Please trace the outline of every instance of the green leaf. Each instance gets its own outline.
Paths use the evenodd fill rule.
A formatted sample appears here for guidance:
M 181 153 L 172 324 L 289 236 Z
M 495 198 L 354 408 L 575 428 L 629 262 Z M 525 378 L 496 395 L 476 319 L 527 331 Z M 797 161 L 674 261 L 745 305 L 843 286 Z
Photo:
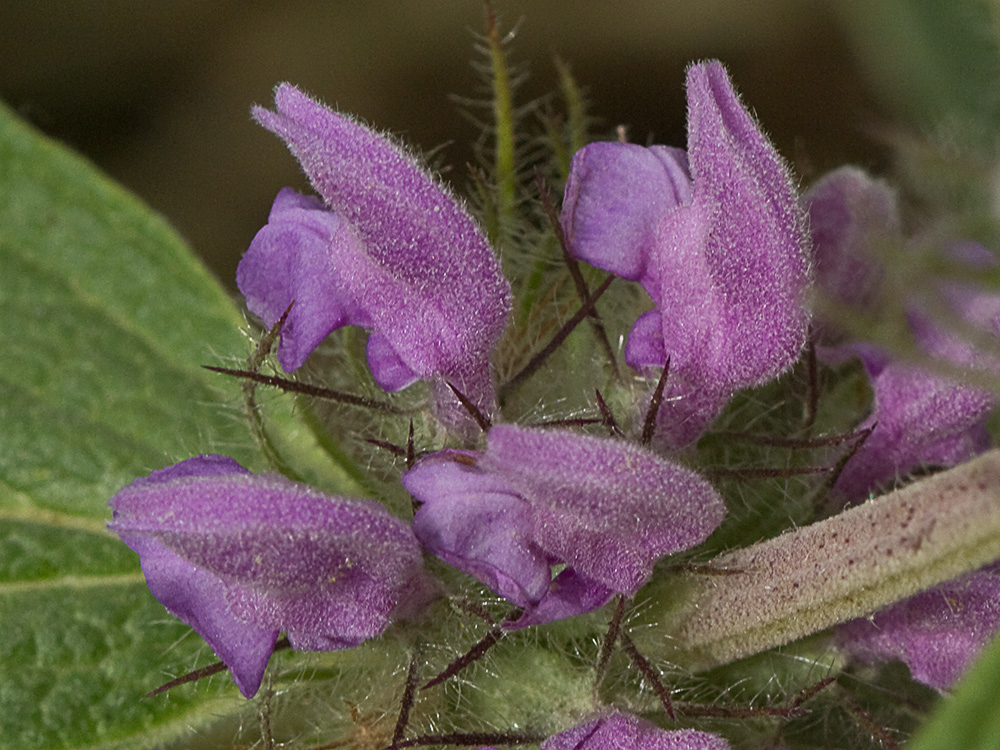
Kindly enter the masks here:
M 963 134 L 990 143 L 1000 111 L 1000 98 L 995 94 L 1000 72 L 1000 47 L 996 36 L 997 10 L 986 0 L 851 0 L 832 6 L 848 24 L 849 38 L 885 102 L 920 126 L 933 126 L 943 119 L 954 120 L 977 131 Z
M 0 748 L 147 748 L 173 738 L 182 743 L 193 733 L 248 709 L 226 674 L 154 699 L 142 699 L 144 693 L 174 676 L 214 660 L 210 651 L 188 628 L 170 617 L 146 590 L 136 556 L 105 529 L 108 497 L 137 476 L 200 452 L 224 452 L 254 470 L 268 469 L 249 435 L 241 409 L 240 386 L 199 367 L 248 352 L 239 311 L 165 223 L 150 210 L 78 158 L 40 136 L 0 108 L 0 318 L 3 322 L 4 367 L 0 372 L 0 638 Z M 308 430 L 292 419 L 284 398 L 268 418 L 269 436 L 289 463 L 328 488 L 354 494 L 357 488 L 315 443 Z
M 965 750 L 994 750 L 1000 746 L 1000 639 L 996 639 L 987 649 L 970 671 L 966 674 L 953 694 L 940 704 L 940 708 L 916 734 L 907 746 L 907 750 L 949 750 L 956 747 Z

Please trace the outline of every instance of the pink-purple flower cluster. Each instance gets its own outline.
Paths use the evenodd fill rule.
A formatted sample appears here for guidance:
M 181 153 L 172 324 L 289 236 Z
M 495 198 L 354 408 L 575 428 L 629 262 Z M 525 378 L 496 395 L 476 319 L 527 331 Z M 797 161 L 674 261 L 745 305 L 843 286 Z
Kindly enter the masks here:
M 862 360 L 874 391 L 871 413 L 861 426 L 873 431 L 845 466 L 834 488 L 843 503 L 858 502 L 917 470 L 950 467 L 970 459 L 990 446 L 985 423 L 996 402 L 992 393 L 896 358 L 880 346 L 848 336 L 831 321 L 821 321 L 822 355 L 831 362 L 853 356 Z M 1000 580 L 993 565 L 895 604 L 869 618 L 852 621 L 839 630 L 837 640 L 845 651 L 864 661 L 902 660 L 908 665 L 914 678 L 940 690 L 948 690 L 982 646 L 1000 630 Z M 895 192 L 856 168 L 845 167 L 818 181 L 803 198 L 809 212 L 816 257 L 818 287 L 829 300 L 861 312 L 873 312 L 891 280 L 882 258 L 887 248 L 905 252 L 914 241 L 904 238 Z M 925 356 L 953 366 L 997 370 L 995 360 L 989 359 L 959 333 L 935 322 L 923 309 L 923 300 L 914 294 L 904 305 L 911 336 Z M 944 305 L 954 317 L 986 336 L 1000 337 L 1000 295 L 983 291 L 968 283 L 937 282 L 930 292 L 935 303 Z M 955 243 L 938 251 L 941 258 L 967 270 L 994 268 L 997 260 L 988 250 L 972 243 Z
M 475 577 L 524 610 L 515 628 L 595 610 L 617 593 L 634 596 L 660 557 L 699 544 L 719 525 L 726 508 L 710 484 L 693 472 L 626 441 L 501 425 L 490 430 L 485 451 L 441 451 L 423 459 L 402 479 L 420 504 L 411 528 L 371 502 L 328 497 L 275 476 L 254 476 L 222 457 L 198 457 L 138 480 L 115 495 L 113 529 L 140 554 L 151 590 L 169 610 L 196 629 L 229 667 L 244 695 L 255 693 L 277 636 L 284 630 L 295 649 L 347 648 L 382 632 L 403 602 L 424 589 L 418 545 Z M 436 414 L 447 427 L 460 424 L 452 385 L 483 413 L 494 412 L 496 400 L 490 360 L 510 307 L 510 289 L 484 236 L 463 207 L 407 153 L 383 137 L 282 84 L 276 92 L 276 112 L 255 108 L 255 119 L 285 140 L 323 200 L 283 189 L 238 269 L 238 282 L 250 308 L 270 327 L 292 306 L 281 332 L 278 359 L 286 370 L 295 370 L 333 329 L 350 324 L 370 329 L 367 358 L 375 381 L 391 392 L 421 379 L 432 382 Z M 698 348 L 711 326 L 727 317 L 733 324 L 711 339 L 719 353 L 695 366 L 676 351 L 681 379 L 700 368 L 725 373 L 718 394 L 781 371 L 799 350 L 806 317 L 800 298 L 808 273 L 799 245 L 800 223 L 783 168 L 736 101 L 722 68 L 714 64 L 691 69 L 693 183 L 670 231 L 693 238 L 673 263 L 662 248 L 645 279 L 657 276 L 694 309 L 700 294 L 710 293 L 712 311 L 683 345 Z M 752 238 L 731 238 L 714 219 L 726 201 L 720 170 L 767 183 L 739 203 L 754 240 L 767 238 L 766 260 L 741 260 Z M 744 291 L 726 281 L 734 272 L 772 263 L 764 275 L 792 274 L 796 279 L 777 291 L 787 297 L 771 323 L 761 321 L 762 310 L 747 308 Z M 689 257 L 705 274 L 666 280 Z M 746 338 L 737 319 L 748 316 L 776 337 L 757 329 Z M 579 224 L 592 221 L 579 199 L 567 208 Z M 773 208 L 753 209 L 756 200 L 772 201 L 771 190 L 780 193 Z M 755 168 L 753 155 L 762 148 L 770 162 Z M 577 166 L 571 184 L 581 185 Z
M 627 342 L 626 361 L 637 369 L 670 367 L 664 407 L 659 411 L 658 443 L 672 449 L 698 439 L 736 390 L 768 382 L 792 366 L 805 343 L 810 318 L 804 301 L 812 277 L 805 219 L 788 168 L 738 99 L 721 64 L 712 62 L 692 66 L 688 72 L 688 149 L 620 143 L 594 143 L 577 152 L 566 188 L 562 222 L 571 251 L 576 257 L 642 285 L 656 307 L 636 320 Z
M 693 547 L 705 540 L 726 515 L 723 501 L 709 483 L 694 472 L 670 462 L 635 444 L 556 430 L 499 425 L 490 430 L 484 452 L 442 451 L 424 458 L 403 476 L 403 484 L 421 504 L 414 518 L 414 531 L 426 550 L 475 577 L 524 611 L 514 627 L 545 623 L 598 609 L 618 593 L 633 596 L 651 575 L 653 563 L 665 555 Z M 551 566 L 566 566 L 553 578 Z
M 616 596 L 635 597 L 660 558 L 701 544 L 722 523 L 726 506 L 708 481 L 669 456 L 700 438 L 736 391 L 773 380 L 797 362 L 812 319 L 806 302 L 815 269 L 823 292 L 847 304 L 874 306 L 888 271 L 864 254 L 869 243 L 901 236 L 894 195 L 856 170 L 839 171 L 821 181 L 800 201 L 787 167 L 740 101 L 720 63 L 708 61 L 688 69 L 688 149 L 595 142 L 576 153 L 566 187 L 562 223 L 571 255 L 643 286 L 654 306 L 634 321 L 624 354 L 639 372 L 670 366 L 652 449 L 621 438 L 600 438 L 568 430 L 498 424 L 487 431 L 484 448 L 469 437 L 470 421 L 452 387 L 481 413 L 500 421 L 491 359 L 511 307 L 511 289 L 489 244 L 473 218 L 412 156 L 383 136 L 317 103 L 286 83 L 276 90 L 276 112 L 255 108 L 256 120 L 287 142 L 320 197 L 282 190 L 240 265 L 237 280 L 249 308 L 270 328 L 287 312 L 277 356 L 285 371 L 297 370 L 332 331 L 348 324 L 368 329 L 367 359 L 374 381 L 390 392 L 427 380 L 434 415 L 462 447 L 431 451 L 402 475 L 402 483 L 417 502 L 412 524 L 394 517 L 375 501 L 331 497 L 276 475 L 254 475 L 223 456 L 198 456 L 135 481 L 112 498 L 112 528 L 139 555 L 150 589 L 170 612 L 194 627 L 227 666 L 244 696 L 256 693 L 280 632 L 299 650 L 336 650 L 376 637 L 404 613 L 423 604 L 435 588 L 422 567 L 422 552 L 431 553 L 524 610 L 504 626 L 513 630 L 594 611 Z M 874 385 L 873 434 L 840 476 L 836 489 L 850 502 L 920 465 L 951 465 L 982 450 L 989 394 L 894 360 L 862 341 L 844 341 L 831 321 L 819 321 L 828 359 L 860 355 Z M 945 688 L 998 621 L 996 572 L 992 568 L 893 607 L 867 623 L 853 623 L 841 631 L 843 647 L 862 658 L 899 656 L 928 684 Z M 614 712 L 548 739 L 543 749 L 635 747 L 647 750 L 725 750 L 724 739 L 692 731 L 669 732 Z M 951 285 L 941 292 L 961 318 L 1000 332 L 1000 299 Z M 913 336 L 931 354 L 962 364 L 978 363 L 977 354 L 913 309 Z M 969 615 L 947 618 L 941 608 L 958 601 Z

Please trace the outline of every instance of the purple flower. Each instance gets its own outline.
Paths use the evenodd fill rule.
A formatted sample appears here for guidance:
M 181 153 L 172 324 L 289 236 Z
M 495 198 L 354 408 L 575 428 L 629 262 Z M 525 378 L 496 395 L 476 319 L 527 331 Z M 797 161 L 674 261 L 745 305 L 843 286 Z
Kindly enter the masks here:
M 236 279 L 250 309 L 271 327 L 291 302 L 295 303 L 283 329 L 278 355 L 283 368 L 294 371 L 331 331 L 347 324 L 371 329 L 367 352 L 374 379 L 387 391 L 397 391 L 422 378 L 437 383 L 437 396 L 457 410 L 457 402 L 441 381 L 450 381 L 484 412 L 492 412 L 495 402 L 489 357 L 503 330 L 510 305 L 510 288 L 483 233 L 454 197 L 400 147 L 352 120 L 322 106 L 286 83 L 275 91 L 276 113 L 257 107 L 253 114 L 259 123 L 285 140 L 324 202 L 285 189 L 278 195 L 266 226 L 257 234 L 239 267 Z
M 860 358 L 868 373 L 873 389 L 873 410 L 862 426 L 874 426 L 873 432 L 845 466 L 834 488 L 844 502 L 856 502 L 922 466 L 947 467 L 969 460 L 991 444 L 985 423 L 995 403 L 993 394 L 894 359 L 878 346 L 863 342 L 845 342 L 834 321 L 823 321 L 822 335 L 840 345 L 823 351 L 824 358 L 835 361 L 852 355 Z M 949 689 L 982 647 L 1000 628 L 1000 567 L 992 565 L 903 600 L 866 618 L 856 619 L 838 628 L 837 641 L 843 650 L 858 660 L 872 662 L 899 659 L 907 664 L 914 678 L 941 691 Z M 830 300 L 873 315 L 890 274 L 878 254 L 879 248 L 904 245 L 895 193 L 857 168 L 845 167 L 821 179 L 805 195 L 817 259 L 817 285 Z M 997 369 L 997 362 L 976 349 L 972 342 L 934 321 L 916 295 L 906 302 L 906 321 L 916 344 L 927 354 L 953 365 Z M 981 333 L 996 336 L 1000 331 L 1000 296 L 962 283 L 936 281 L 929 291 L 950 313 Z M 941 256 L 967 269 L 996 267 L 996 258 L 983 247 L 962 242 L 946 249 Z
M 841 627 L 837 635 L 838 644 L 853 656 L 864 661 L 883 661 L 895 658 L 907 663 L 913 677 L 923 683 L 942 691 L 950 689 L 986 643 L 1000 631 L 1000 565 L 994 564 L 904 600 L 865 619 L 854 620 Z
M 294 649 L 334 650 L 352 647 L 381 633 L 406 593 L 421 589 L 421 552 L 409 528 L 374 502 L 331 497 L 277 475 L 253 475 L 230 458 L 209 455 L 192 458 L 134 481 L 110 499 L 115 519 L 108 525 L 139 557 L 151 593 L 174 615 L 194 628 L 229 668 L 240 691 L 249 698 L 256 694 L 279 631 L 285 631 Z
M 830 360 L 852 355 L 860 358 L 868 373 L 873 391 L 873 409 L 860 428 L 875 427 L 866 441 L 842 469 L 834 488 L 841 502 L 846 504 L 864 501 L 872 491 L 889 486 L 920 467 L 950 467 L 971 459 L 989 447 L 990 442 L 985 423 L 993 404 L 993 397 L 985 391 L 963 385 L 908 364 L 892 361 L 879 349 L 861 345 L 841 347 L 824 352 L 824 358 Z
M 585 723 L 551 737 L 542 744 L 542 750 L 618 750 L 624 748 L 631 750 L 729 750 L 730 746 L 726 740 L 718 736 L 689 729 L 667 731 L 636 717 L 616 713 Z
M 625 359 L 635 368 L 661 367 L 670 359 L 668 397 L 660 414 L 659 442 L 676 447 L 699 437 L 736 389 L 765 383 L 793 365 L 806 339 L 809 315 L 803 302 L 810 283 L 809 245 L 804 219 L 788 169 L 739 100 L 720 62 L 693 65 L 688 72 L 688 151 L 661 146 L 648 148 L 622 143 L 593 143 L 575 154 L 565 193 L 562 223 L 574 256 L 643 285 L 656 306 L 637 320 L 629 336 Z
M 885 183 L 873 178 L 855 167 L 843 167 L 824 176 L 803 195 L 802 202 L 808 212 L 815 262 L 817 288 L 826 298 L 868 312 L 876 306 L 886 278 L 886 270 L 879 260 L 879 251 L 903 241 L 896 193 Z M 823 337 L 829 341 L 836 335 L 835 331 L 823 329 Z M 821 321 L 824 326 L 830 326 L 830 321 Z
M 541 745 L 542 750 L 730 750 L 730 745 L 726 740 L 718 736 L 690 729 L 667 731 L 636 717 L 613 712 L 606 716 L 593 720 L 552 736 Z M 477 750 L 497 750 L 483 747 Z
M 824 340 L 840 345 L 820 352 L 826 361 L 838 361 L 854 355 L 860 358 L 868 373 L 874 393 L 872 412 L 862 426 L 876 426 L 869 438 L 843 469 L 835 488 L 844 502 L 862 501 L 870 492 L 922 466 L 951 467 L 974 456 L 989 446 L 985 422 L 996 400 L 990 393 L 894 359 L 875 344 L 846 341 L 834 321 L 821 321 Z M 820 179 L 802 198 L 809 212 L 817 270 L 817 285 L 830 300 L 874 315 L 889 275 L 878 250 L 891 246 L 904 247 L 896 195 L 884 184 L 856 168 L 843 167 Z M 964 339 L 933 321 L 923 310 L 918 298 L 907 305 L 907 322 L 916 344 L 931 356 L 958 366 L 988 366 L 992 363 Z M 980 330 L 995 336 L 1000 330 L 1000 296 L 972 288 L 968 284 L 938 283 L 932 290 L 952 312 Z M 968 268 L 995 266 L 995 258 L 983 247 L 967 243 L 948 249 L 953 261 Z
M 709 483 L 694 473 L 633 444 L 563 431 L 500 425 L 489 431 L 485 452 L 440 451 L 421 460 L 403 476 L 403 484 L 422 504 L 413 521 L 414 532 L 427 550 L 473 576 L 525 611 L 515 627 L 548 622 L 600 608 L 617 592 L 632 596 L 648 579 L 657 558 L 702 543 L 725 516 L 724 503 Z M 551 565 L 567 566 L 553 579 Z

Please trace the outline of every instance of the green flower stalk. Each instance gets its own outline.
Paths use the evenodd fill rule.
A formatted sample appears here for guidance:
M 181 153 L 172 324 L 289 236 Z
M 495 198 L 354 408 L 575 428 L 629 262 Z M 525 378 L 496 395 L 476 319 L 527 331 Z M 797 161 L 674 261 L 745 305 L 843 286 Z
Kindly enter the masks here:
M 695 671 L 743 658 L 823 630 L 852 618 L 865 616 L 879 608 L 1000 559 L 1000 452 L 994 450 L 968 463 L 864 503 L 818 523 L 713 559 L 707 570 L 662 579 L 645 591 L 648 606 L 635 626 L 634 638 L 643 650 Z

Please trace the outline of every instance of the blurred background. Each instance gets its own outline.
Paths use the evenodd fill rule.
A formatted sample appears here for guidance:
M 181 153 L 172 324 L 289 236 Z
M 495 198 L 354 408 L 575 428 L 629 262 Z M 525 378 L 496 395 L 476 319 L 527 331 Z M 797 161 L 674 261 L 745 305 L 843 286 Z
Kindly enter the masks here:
M 451 98 L 484 94 L 472 66 L 477 34 L 484 30 L 484 10 L 480 0 L 241 0 L 137 2 L 130 0 L 4 0 L 0 12 L 0 97 L 37 127 L 76 148 L 166 216 L 230 289 L 238 260 L 266 218 L 274 194 L 285 185 L 306 189 L 297 165 L 279 141 L 249 120 L 251 103 L 270 104 L 272 87 L 287 79 L 338 108 L 400 135 L 423 152 L 436 150 L 435 161 L 453 166 L 446 177 L 464 191 L 471 143 L 479 134 Z M 601 133 L 624 123 L 633 141 L 685 145 L 684 68 L 690 60 L 717 57 L 727 63 L 738 89 L 803 179 L 848 161 L 881 173 L 893 165 L 885 135 L 890 127 L 921 130 L 968 105 L 983 123 L 1000 113 L 997 70 L 977 67 L 978 48 L 993 50 L 996 38 L 996 5 L 967 0 L 587 0 L 495 0 L 503 30 L 516 29 L 511 59 L 528 63 L 531 75 L 519 93 L 521 102 L 556 89 L 553 54 L 565 59 L 588 94 Z

